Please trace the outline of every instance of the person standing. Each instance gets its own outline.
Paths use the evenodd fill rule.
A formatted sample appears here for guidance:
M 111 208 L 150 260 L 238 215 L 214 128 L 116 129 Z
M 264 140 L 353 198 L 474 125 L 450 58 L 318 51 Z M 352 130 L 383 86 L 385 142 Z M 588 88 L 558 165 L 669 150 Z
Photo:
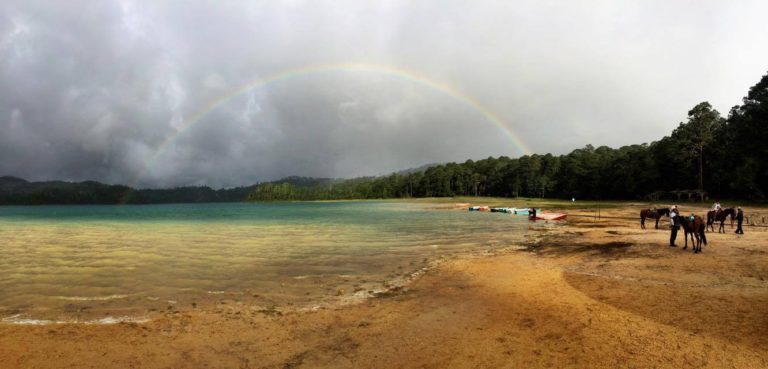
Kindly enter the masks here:
M 672 205 L 674 206 L 670 210 L 670 215 L 669 213 L 671 224 L 670 247 L 676 247 L 675 240 L 676 242 L 677 233 L 680 226 L 679 212 L 676 205 Z
M 736 213 L 737 227 L 735 233 L 740 234 L 744 234 L 742 227 L 743 219 L 744 215 L 742 209 L 739 207 L 737 207 L 737 215 Z

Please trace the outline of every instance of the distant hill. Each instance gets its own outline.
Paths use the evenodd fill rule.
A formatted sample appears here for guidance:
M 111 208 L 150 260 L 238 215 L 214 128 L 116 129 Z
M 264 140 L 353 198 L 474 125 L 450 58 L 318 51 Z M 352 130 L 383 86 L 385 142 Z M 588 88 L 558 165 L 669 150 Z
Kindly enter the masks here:
M 74 204 L 109 204 L 128 203 L 137 204 L 170 203 L 223 202 L 244 201 L 254 186 L 216 190 L 206 187 L 182 187 L 167 189 L 144 189 L 138 190 L 122 185 L 112 185 L 91 181 L 76 182 L 54 181 L 30 182 L 20 178 L 9 176 L 2 176 L 0 180 L 0 205 Z
M 414 168 L 403 170 L 394 173 L 401 175 L 418 173 L 422 173 L 433 167 L 436 167 L 442 165 L 441 163 L 430 163 L 432 164 L 427 164 Z
M 371 198 L 371 188 L 367 185 L 382 177 L 361 177 L 352 179 L 322 178 L 291 176 L 277 180 L 241 187 L 216 190 L 206 186 L 187 186 L 163 189 L 135 189 L 122 185 L 111 185 L 93 181 L 74 182 L 58 181 L 31 182 L 21 178 L 3 175 L 0 179 L 0 205 L 80 204 L 122 204 L 192 203 L 291 200 Z M 422 173 L 436 164 L 431 164 L 394 173 L 388 176 L 404 176 L 416 173 Z
M 290 176 L 275 181 L 271 181 L 267 183 L 286 183 L 294 186 L 301 187 L 309 187 L 321 185 L 325 185 L 335 183 L 337 183 L 344 180 L 343 179 L 321 178 L 306 177 L 294 176 Z
M 9 176 L 2 176 L 0 179 L 0 190 L 8 190 L 16 188 L 30 182 L 23 179 L 15 177 Z
M 8 176 L 0 177 L 0 204 L 55 204 L 118 203 L 128 190 L 128 186 L 118 185 L 107 185 L 93 181 L 77 182 L 52 181 L 36 182 L 30 182 L 20 178 Z
M 297 176 L 289 176 L 277 180 L 266 182 L 265 183 L 277 184 L 284 183 L 299 187 L 308 187 L 338 184 L 346 181 L 355 180 L 379 178 L 375 176 L 360 177 L 352 179 L 336 178 L 320 178 Z M 405 175 L 418 173 L 422 173 L 433 167 L 443 165 L 438 163 L 433 163 L 431 164 L 427 164 L 414 168 L 407 169 L 380 176 L 381 177 L 385 177 L 393 174 L 398 175 Z

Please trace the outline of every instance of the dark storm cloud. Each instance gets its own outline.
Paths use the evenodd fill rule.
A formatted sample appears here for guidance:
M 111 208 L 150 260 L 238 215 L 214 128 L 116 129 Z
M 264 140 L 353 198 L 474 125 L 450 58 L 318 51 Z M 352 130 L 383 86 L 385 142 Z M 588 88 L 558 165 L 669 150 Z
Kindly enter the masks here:
M 410 70 L 470 95 L 509 124 L 537 152 L 563 153 L 587 143 L 617 145 L 654 140 L 668 133 L 695 103 L 708 99 L 724 114 L 765 71 L 768 49 L 763 41 L 768 29 L 761 17 L 768 9 L 760 2 L 536 2 L 369 2 L 353 1 L 178 2 L 18 1 L 0 3 L 0 173 L 35 179 L 92 179 L 149 186 L 193 184 L 239 185 L 291 175 L 344 177 L 385 173 L 426 163 L 520 154 L 510 139 L 466 101 L 419 83 L 372 72 L 329 72 L 284 79 L 233 97 L 205 115 L 188 130 L 181 130 L 198 110 L 244 84 L 304 66 L 356 62 Z M 170 137 L 174 137 L 164 150 L 157 149 Z

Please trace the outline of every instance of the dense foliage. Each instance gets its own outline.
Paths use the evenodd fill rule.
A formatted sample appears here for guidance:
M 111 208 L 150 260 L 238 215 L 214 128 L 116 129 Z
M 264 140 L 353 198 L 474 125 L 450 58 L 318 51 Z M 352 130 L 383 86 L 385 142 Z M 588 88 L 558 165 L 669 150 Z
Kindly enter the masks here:
M 533 155 L 514 158 L 503 157 L 430 166 L 381 177 L 368 177 L 340 180 L 293 177 L 247 187 L 217 190 L 206 187 L 186 187 L 157 190 L 133 190 L 125 186 L 102 184 L 90 181 L 78 183 L 58 182 L 29 182 L 13 177 L 0 177 L 0 204 L 140 203 L 355 199 L 458 196 L 551 197 L 589 199 L 637 199 L 652 193 L 668 194 L 675 190 L 703 189 L 712 197 L 763 200 L 768 193 L 768 74 L 749 90 L 741 105 L 733 107 L 726 120 L 705 101 L 689 110 L 687 122 L 683 122 L 669 135 L 653 143 L 626 146 L 618 148 L 586 146 L 565 155 Z
M 313 186 L 297 186 L 283 181 L 258 185 L 250 195 L 249 200 L 298 199 L 325 199 L 472 196 L 588 198 L 593 199 L 637 199 L 653 193 L 669 198 L 675 190 L 705 190 L 709 197 L 763 200 L 768 194 L 768 92 L 768 75 L 764 75 L 758 84 L 752 87 L 740 106 L 732 108 L 726 120 L 705 101 L 689 110 L 687 122 L 682 122 L 670 135 L 649 144 L 632 145 L 617 148 L 587 146 L 565 155 L 531 155 L 514 159 L 503 157 L 433 166 L 423 171 L 395 174 L 386 177 L 354 179 L 338 183 L 324 183 Z

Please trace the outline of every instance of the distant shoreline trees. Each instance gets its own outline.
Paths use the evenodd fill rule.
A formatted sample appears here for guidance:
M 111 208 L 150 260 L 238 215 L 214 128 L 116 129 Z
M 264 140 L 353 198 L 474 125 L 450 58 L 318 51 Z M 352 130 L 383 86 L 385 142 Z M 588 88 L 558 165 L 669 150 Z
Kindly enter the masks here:
M 122 203 L 139 204 L 185 202 L 224 202 L 245 201 L 370 199 L 467 196 L 544 197 L 591 199 L 639 199 L 653 192 L 693 189 L 708 192 L 710 197 L 765 200 L 768 193 L 768 73 L 747 94 L 742 105 L 733 107 L 726 120 L 707 102 L 699 103 L 688 112 L 688 121 L 680 124 L 671 134 L 649 144 L 630 145 L 618 148 L 585 146 L 564 155 L 536 154 L 517 158 L 501 157 L 432 166 L 423 170 L 397 173 L 380 177 L 365 177 L 342 180 L 293 177 L 246 187 L 216 190 L 206 187 L 186 187 L 150 190 L 137 190 L 117 185 L 106 185 L 90 181 L 77 183 L 59 182 L 28 182 L 14 177 L 0 177 L 0 204 L 105 204 Z

